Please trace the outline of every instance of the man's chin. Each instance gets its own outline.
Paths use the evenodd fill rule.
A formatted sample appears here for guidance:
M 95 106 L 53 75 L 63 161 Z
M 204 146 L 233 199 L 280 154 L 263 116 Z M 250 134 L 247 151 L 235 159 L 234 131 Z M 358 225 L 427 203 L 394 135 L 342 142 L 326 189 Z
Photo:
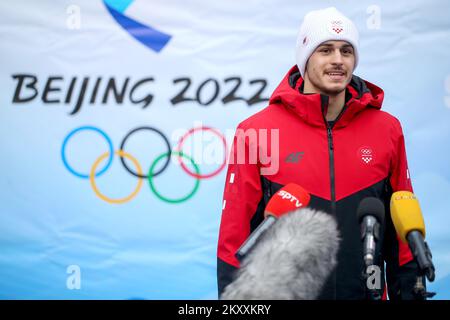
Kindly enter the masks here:
M 323 91 L 326 95 L 331 95 L 329 96 L 336 95 L 337 95 L 345 91 L 346 87 L 347 86 L 341 85 L 337 85 L 339 86 L 333 85 L 335 86 L 329 86 L 325 87 Z

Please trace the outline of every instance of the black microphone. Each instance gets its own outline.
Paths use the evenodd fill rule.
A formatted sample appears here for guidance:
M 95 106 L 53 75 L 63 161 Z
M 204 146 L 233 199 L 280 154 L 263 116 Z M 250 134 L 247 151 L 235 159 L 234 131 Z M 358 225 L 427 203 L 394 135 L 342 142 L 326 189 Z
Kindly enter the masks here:
M 373 197 L 367 197 L 362 200 L 359 205 L 357 211 L 357 215 L 361 228 L 361 238 L 363 242 L 363 257 L 366 268 L 374 264 L 375 256 L 376 244 L 380 236 L 380 225 L 382 225 L 384 221 L 385 210 L 383 202 L 377 198 Z

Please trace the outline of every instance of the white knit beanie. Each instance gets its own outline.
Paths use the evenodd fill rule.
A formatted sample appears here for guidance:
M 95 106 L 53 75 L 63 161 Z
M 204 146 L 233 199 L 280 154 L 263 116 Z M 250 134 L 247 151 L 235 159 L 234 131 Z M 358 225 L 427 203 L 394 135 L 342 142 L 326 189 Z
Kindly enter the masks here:
M 304 77 L 306 65 L 309 58 L 316 48 L 322 43 L 331 40 L 343 40 L 348 42 L 354 47 L 355 60 L 355 64 L 354 68 L 356 68 L 358 61 L 359 32 L 353 22 L 345 16 L 334 7 L 330 7 L 325 9 L 312 11 L 306 14 L 298 34 L 296 48 L 296 62 L 303 78 Z

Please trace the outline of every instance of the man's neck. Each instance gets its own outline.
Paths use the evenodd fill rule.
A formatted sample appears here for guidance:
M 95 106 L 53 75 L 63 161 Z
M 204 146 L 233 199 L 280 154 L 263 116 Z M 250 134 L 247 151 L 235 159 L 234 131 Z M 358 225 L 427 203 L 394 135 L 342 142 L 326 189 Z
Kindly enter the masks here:
M 326 116 L 325 116 L 327 121 L 334 121 L 338 117 L 342 110 L 345 104 L 345 90 L 335 96 L 329 96 L 329 101 L 328 108 Z
M 342 110 L 345 104 L 345 96 L 346 92 L 344 89 L 343 91 L 336 95 L 328 95 L 329 99 L 327 113 L 325 117 L 327 121 L 333 121 L 338 117 Z M 310 93 L 319 93 L 323 94 L 323 93 L 312 85 L 309 81 L 304 81 L 303 93 L 307 94 Z

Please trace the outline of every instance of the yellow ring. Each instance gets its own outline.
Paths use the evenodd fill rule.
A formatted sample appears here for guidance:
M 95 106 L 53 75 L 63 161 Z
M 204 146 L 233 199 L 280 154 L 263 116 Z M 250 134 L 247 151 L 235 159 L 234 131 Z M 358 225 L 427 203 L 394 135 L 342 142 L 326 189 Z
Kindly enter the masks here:
M 124 198 L 114 199 L 107 197 L 100 192 L 95 183 L 95 174 L 97 167 L 100 163 L 104 159 L 109 156 L 109 152 L 106 152 L 97 159 L 94 163 L 91 169 L 89 177 L 90 183 L 96 195 L 103 200 L 109 203 L 114 204 L 121 204 L 129 201 L 137 195 L 141 188 L 144 181 L 139 177 L 137 186 L 131 194 Z M 142 175 L 142 169 L 139 163 L 134 157 L 127 153 L 122 150 L 119 150 L 114 153 L 117 155 L 127 158 L 132 161 L 136 168 L 139 175 Z

